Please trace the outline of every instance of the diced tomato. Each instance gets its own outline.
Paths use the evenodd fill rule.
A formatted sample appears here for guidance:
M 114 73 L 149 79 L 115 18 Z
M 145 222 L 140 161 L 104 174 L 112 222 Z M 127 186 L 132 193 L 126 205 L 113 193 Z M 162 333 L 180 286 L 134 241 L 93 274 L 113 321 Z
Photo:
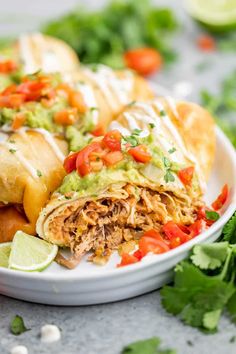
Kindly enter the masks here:
M 194 167 L 191 166 L 191 167 L 186 168 L 181 170 L 178 172 L 178 176 L 181 181 L 184 185 L 191 185 L 194 172 Z
M 120 132 L 117 130 L 113 130 L 109 132 L 107 132 L 102 141 L 105 147 L 109 148 L 112 151 L 121 151 L 121 140 L 122 136 Z
M 205 224 L 203 220 L 199 220 L 195 221 L 192 225 L 191 224 L 188 228 L 190 232 L 189 237 L 189 239 L 194 238 L 196 236 L 197 236 L 203 231 L 204 227 Z
M 133 257 L 134 256 L 140 261 L 143 257 L 142 253 L 139 249 L 133 253 Z
M 24 103 L 25 99 L 25 95 L 21 94 L 14 93 L 8 96 L 0 96 L 0 107 L 13 108 L 18 108 Z
M 103 136 L 105 134 L 105 130 L 104 127 L 100 126 L 97 126 L 91 133 L 92 135 L 96 137 L 101 136 Z
M 198 220 L 202 220 L 205 221 L 205 222 L 207 226 L 211 226 L 215 221 L 213 220 L 209 220 L 206 216 L 206 211 L 211 211 L 211 209 L 205 206 L 203 206 L 199 208 L 197 215 Z
M 78 117 L 77 109 L 73 108 L 69 108 L 59 112 L 55 113 L 54 118 L 55 123 L 60 124 L 65 126 L 74 124 L 77 121 Z
M 17 67 L 16 63 L 11 60 L 7 60 L 5 61 L 1 61 L 0 64 L 0 73 L 9 73 L 14 72 L 17 68 Z
M 160 254 L 168 251 L 169 249 L 168 245 L 162 240 L 158 240 L 158 239 L 151 237 L 143 236 L 140 238 L 139 245 L 139 249 L 143 257 L 144 256 L 151 252 L 155 254 Z
M 83 114 L 87 111 L 87 107 L 84 101 L 82 94 L 78 91 L 71 91 L 69 95 L 69 105 L 74 108 L 77 108 L 79 112 L 79 113 Z
M 13 93 L 16 93 L 17 85 L 15 84 L 11 84 L 13 85 L 10 85 L 2 91 L 1 95 L 6 96 L 7 96 Z
M 123 253 L 121 258 L 121 262 L 117 265 L 117 267 L 121 267 L 133 264 L 138 262 L 139 260 L 133 255 L 131 255 L 127 253 Z
M 133 157 L 135 161 L 142 163 L 147 163 L 151 160 L 151 156 L 147 151 L 147 147 L 144 145 L 139 145 L 135 147 L 128 150 L 128 153 Z
M 96 142 L 93 143 L 87 146 L 80 151 L 79 151 L 76 162 L 76 167 L 77 171 L 82 177 L 86 175 L 92 171 L 92 168 L 90 164 L 89 156 L 92 152 L 101 151 L 101 147 L 100 143 Z
M 64 161 L 64 164 L 63 165 L 65 169 L 68 174 L 75 170 L 76 170 L 76 162 L 78 154 L 78 152 L 74 152 L 76 153 L 69 154 Z
M 151 237 L 156 239 L 164 241 L 163 240 L 163 239 L 159 232 L 158 231 L 154 229 L 151 229 L 147 231 L 142 235 L 145 237 Z
M 229 189 L 227 184 L 226 183 L 223 187 L 223 188 L 220 195 L 218 197 L 212 204 L 212 206 L 214 210 L 218 210 L 221 209 L 226 202 L 228 198 L 229 193 Z
M 188 238 L 187 239 L 187 234 L 181 230 L 179 226 L 175 223 L 172 221 L 168 221 L 163 227 L 163 231 L 167 237 L 170 241 L 173 239 L 179 238 L 181 243 L 182 243 L 186 242 Z
M 21 112 L 17 113 L 16 113 L 14 117 L 13 121 L 11 125 L 11 128 L 14 130 L 16 130 L 22 127 L 23 126 L 26 119 L 26 117 L 24 113 L 19 113 Z
M 162 65 L 163 61 L 161 56 L 159 52 L 152 48 L 137 48 L 139 49 L 135 49 L 127 51 L 124 55 L 124 60 L 126 64 L 126 66 L 134 70 L 140 74 L 143 75 L 149 75 L 160 69 Z
M 123 160 L 123 155 L 121 151 L 114 151 L 107 153 L 103 158 L 103 159 L 106 165 L 110 166 L 114 165 Z
M 215 39 L 212 36 L 208 35 L 201 35 L 197 40 L 197 44 L 199 48 L 203 51 L 209 51 L 207 52 L 215 51 L 216 49 L 216 43 Z
M 60 94 L 66 97 L 67 98 L 69 98 L 69 96 L 71 93 L 72 89 L 68 84 L 64 83 L 61 83 L 56 87 L 56 91 Z

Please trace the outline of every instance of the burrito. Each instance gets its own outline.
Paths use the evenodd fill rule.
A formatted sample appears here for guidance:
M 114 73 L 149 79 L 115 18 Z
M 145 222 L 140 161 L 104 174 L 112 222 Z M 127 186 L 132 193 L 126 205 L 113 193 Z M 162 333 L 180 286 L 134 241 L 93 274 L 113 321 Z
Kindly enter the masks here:
M 0 163 L 1 167 L 0 172 L 0 242 L 10 241 L 17 230 L 21 230 L 31 234 L 35 234 L 35 225 L 40 211 L 49 198 L 51 193 L 59 186 L 65 175 L 65 171 L 63 167 L 63 161 L 67 151 L 67 146 L 66 142 L 58 138 L 54 137 L 46 131 L 20 130 L 0 142 Z
M 31 74 L 39 70 L 43 70 L 45 72 L 69 72 L 78 70 L 79 66 L 79 61 L 77 56 L 73 49 L 64 42 L 58 39 L 48 36 L 43 35 L 40 33 L 28 33 L 20 36 L 17 40 L 10 43 L 5 43 L 0 50 L 0 63 L 5 63 L 5 67 L 10 66 L 9 62 L 14 63 L 14 67 L 21 71 L 24 74 Z
M 40 71 L 30 75 L 22 77 L 17 84 L 10 85 L 0 92 L 0 129 L 3 131 L 8 131 L 16 130 L 23 126 L 36 129 L 37 128 L 45 129 L 53 133 L 59 133 L 65 136 L 74 147 L 75 141 L 76 131 L 82 133 L 78 136 L 81 138 L 81 134 L 90 133 L 98 135 L 105 131 L 112 120 L 116 116 L 121 112 L 128 103 L 142 97 L 144 101 L 152 98 L 153 94 L 145 80 L 128 71 L 115 72 L 107 67 L 103 67 L 95 71 L 84 67 L 74 75 L 46 74 Z M 68 126 L 72 126 L 75 128 L 67 130 Z
M 117 128 L 108 132 L 105 136 L 94 140 L 80 151 L 69 155 L 65 160 L 64 165 L 67 175 L 58 189 L 53 194 L 50 200 L 40 214 L 36 229 L 40 237 L 61 247 L 69 247 L 72 253 L 72 257 L 68 259 L 61 256 L 57 259 L 60 263 L 70 268 L 74 267 L 85 253 L 92 252 L 90 259 L 97 263 L 102 264 L 108 260 L 111 253 L 124 243 L 137 240 L 140 234 L 151 229 L 155 229 L 161 233 L 163 225 L 171 221 L 183 227 L 191 225 L 196 221 L 199 209 L 203 206 L 202 198 L 206 181 L 212 164 L 215 142 L 213 119 L 206 111 L 196 105 L 185 103 L 170 104 L 170 100 L 158 99 L 146 104 L 135 103 L 125 111 L 115 124 Z M 194 143 L 199 145 L 201 152 L 197 152 Z M 208 165 L 203 167 L 203 155 L 207 155 L 204 160 Z M 207 127 L 208 134 L 200 134 Z M 129 113 L 129 123 L 125 113 Z M 145 105 L 146 111 L 139 108 Z M 199 132 L 194 128 L 199 127 Z M 190 136 L 184 136 L 189 132 Z

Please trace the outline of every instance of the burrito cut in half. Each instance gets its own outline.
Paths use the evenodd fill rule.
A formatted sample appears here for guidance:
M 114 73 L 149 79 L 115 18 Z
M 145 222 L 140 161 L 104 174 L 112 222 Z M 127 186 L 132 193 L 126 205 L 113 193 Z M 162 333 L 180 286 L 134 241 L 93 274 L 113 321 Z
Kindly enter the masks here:
M 52 136 L 49 132 L 41 130 L 42 131 L 26 130 L 21 129 L 16 133 L 12 134 L 3 141 L 0 142 L 0 163 L 1 167 L 0 174 L 0 242 L 11 241 L 16 231 L 21 230 L 35 235 L 35 227 L 36 221 L 41 210 L 49 198 L 51 193 L 59 186 L 65 175 L 63 164 L 64 157 L 67 153 L 67 144 L 62 140 Z
M 152 111 L 152 121 L 147 123 L 150 130 L 146 131 L 143 127 L 137 128 L 133 126 L 132 132 L 119 122 L 121 129 L 108 132 L 104 137 L 97 138 L 80 151 L 69 155 L 63 163 L 68 174 L 62 184 L 42 211 L 37 222 L 37 232 L 40 237 L 62 247 L 69 247 L 73 255 L 69 260 L 61 256 L 57 261 L 70 268 L 74 267 L 87 252 L 92 251 L 90 259 L 99 264 L 106 262 L 113 250 L 129 242 L 137 240 L 143 232 L 154 229 L 162 234 L 164 226 L 171 222 L 184 229 L 196 224 L 199 210 L 204 206 L 202 199 L 204 185 L 206 181 L 205 172 L 202 168 L 201 155 L 194 154 L 191 139 L 184 136 L 184 130 L 178 127 L 173 114 L 167 115 L 173 108 L 166 103 L 165 117 L 158 104 L 164 100 L 160 99 L 149 103 L 148 107 L 155 109 L 155 119 Z M 212 162 L 215 139 L 212 118 L 203 110 L 197 106 L 185 103 L 185 108 L 182 113 L 178 107 L 178 119 L 195 127 L 195 120 L 200 119 L 203 124 L 209 123 L 209 130 L 207 142 L 203 137 L 198 136 L 198 143 L 202 138 L 201 145 L 202 153 L 211 154 L 208 158 L 209 166 Z M 144 121 L 150 117 L 151 112 L 144 114 L 140 111 Z M 140 121 L 133 116 L 133 124 Z M 199 118 L 199 114 L 203 114 L 205 118 Z M 163 121 L 168 118 L 168 124 Z M 129 107 L 128 112 L 133 108 Z

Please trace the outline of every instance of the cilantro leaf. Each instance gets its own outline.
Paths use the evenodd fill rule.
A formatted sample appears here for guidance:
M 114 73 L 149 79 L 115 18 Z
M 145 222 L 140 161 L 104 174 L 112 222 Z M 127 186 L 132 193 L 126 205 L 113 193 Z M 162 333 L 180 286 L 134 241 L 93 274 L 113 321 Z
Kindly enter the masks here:
M 22 317 L 18 315 L 17 315 L 11 320 L 10 327 L 11 333 L 15 335 L 19 335 L 29 330 L 25 325 Z
M 169 350 L 171 349 L 163 350 L 159 349 L 160 344 L 160 340 L 158 337 L 154 337 L 149 339 L 145 340 L 138 341 L 130 344 L 123 349 L 122 354 L 176 354 L 176 350 Z
M 175 274 L 175 278 L 174 287 L 166 286 L 161 290 L 162 302 L 165 309 L 169 312 L 176 315 L 180 314 L 180 317 L 186 324 L 211 332 L 216 330 L 221 313 L 229 300 L 235 291 L 234 284 L 225 282 L 220 276 L 213 277 L 204 273 L 194 265 L 187 261 L 183 261 L 176 267 Z
M 174 153 L 176 150 L 176 148 L 174 147 L 169 150 L 167 151 L 171 154 Z
M 193 255 L 190 257 L 194 265 L 195 265 L 201 269 L 209 269 L 213 270 L 220 267 L 226 259 L 226 258 L 228 254 L 228 242 L 221 242 L 219 243 L 196 245 L 193 249 Z
M 236 290 L 233 295 L 230 299 L 227 305 L 227 310 L 230 315 L 232 321 L 236 323 Z
M 223 240 L 226 241 L 227 241 L 232 244 L 236 244 L 236 213 L 235 213 L 227 224 L 224 226 L 223 231 Z
M 175 180 L 175 178 L 171 171 L 168 169 L 166 172 L 165 176 L 164 174 L 164 179 L 166 183 L 170 182 L 174 182 Z
M 217 221 L 220 217 L 219 213 L 218 213 L 215 211 L 209 211 L 207 210 L 205 211 L 206 217 L 208 220 Z
M 142 131 L 142 130 L 136 128 L 136 130 L 135 128 L 132 132 L 132 135 L 135 135 L 139 136 Z

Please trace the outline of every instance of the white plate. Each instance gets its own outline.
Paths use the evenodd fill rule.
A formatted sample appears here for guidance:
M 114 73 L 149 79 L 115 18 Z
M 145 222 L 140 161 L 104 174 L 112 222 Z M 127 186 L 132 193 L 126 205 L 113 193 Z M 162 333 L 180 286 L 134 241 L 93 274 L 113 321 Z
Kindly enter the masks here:
M 192 246 L 198 243 L 209 242 L 215 241 L 219 236 L 225 223 L 229 220 L 236 208 L 236 157 L 235 150 L 222 132 L 217 127 L 217 147 L 216 158 L 211 178 L 208 185 L 206 200 L 210 202 L 215 199 L 221 189 L 223 184 L 228 183 L 230 190 L 230 198 L 226 206 L 222 217 L 210 228 L 199 236 L 187 243 L 162 255 L 155 255 L 144 258 L 142 262 L 122 268 L 117 269 L 115 266 L 118 262 L 118 256 L 114 254 L 109 263 L 103 267 L 96 266 L 88 262 L 84 259 L 80 265 L 74 270 L 68 270 L 61 267 L 54 263 L 45 271 L 41 273 L 27 273 L 0 268 L 0 293 L 8 296 L 33 302 L 55 305 L 83 305 L 103 303 L 125 299 L 138 295 L 143 294 L 160 287 L 171 279 L 172 274 L 172 270 L 176 263 L 185 258 Z

